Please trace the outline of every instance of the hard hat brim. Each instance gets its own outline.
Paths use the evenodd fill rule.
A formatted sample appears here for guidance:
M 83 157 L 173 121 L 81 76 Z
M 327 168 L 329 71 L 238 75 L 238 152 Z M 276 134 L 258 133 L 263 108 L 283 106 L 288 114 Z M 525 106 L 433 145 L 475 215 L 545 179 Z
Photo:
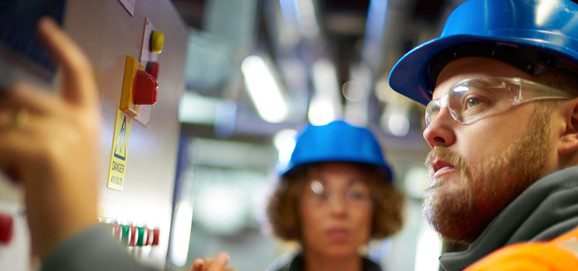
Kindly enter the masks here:
M 432 74 L 430 70 L 431 60 L 440 53 L 448 49 L 461 46 L 466 44 L 485 43 L 507 44 L 513 46 L 532 48 L 550 55 L 578 60 L 578 53 L 566 46 L 551 43 L 538 39 L 514 37 L 500 36 L 493 37 L 470 35 L 455 35 L 436 39 L 425 43 L 415 48 L 403 56 L 396 64 L 393 68 L 389 76 L 389 84 L 392 89 L 401 94 L 425 106 L 431 99 L 437 77 L 437 74 Z M 563 54 L 559 52 L 568 52 L 568 54 Z
M 306 161 L 302 161 L 301 163 L 291 165 L 290 167 L 285 167 L 284 169 L 280 170 L 279 174 L 281 177 L 285 177 L 289 175 L 297 169 L 309 165 L 317 163 L 332 162 L 345 162 L 350 163 L 363 164 L 367 165 L 374 166 L 383 170 L 387 176 L 389 182 L 393 182 L 394 178 L 392 169 L 386 164 L 377 164 L 373 162 L 364 161 L 353 159 L 344 158 L 340 159 L 341 158 L 330 157 L 332 158 L 326 158 L 314 159 Z

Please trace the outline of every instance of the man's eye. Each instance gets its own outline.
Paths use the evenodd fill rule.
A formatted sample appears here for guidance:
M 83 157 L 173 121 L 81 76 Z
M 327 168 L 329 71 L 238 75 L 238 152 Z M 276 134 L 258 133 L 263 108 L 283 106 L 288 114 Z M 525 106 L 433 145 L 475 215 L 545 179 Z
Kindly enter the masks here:
M 468 98 L 466 102 L 467 108 L 471 108 L 476 106 L 480 104 L 482 102 L 479 99 L 475 98 Z
M 479 106 L 484 102 L 481 98 L 475 97 L 469 97 L 465 99 L 464 110 L 467 110 L 475 108 Z

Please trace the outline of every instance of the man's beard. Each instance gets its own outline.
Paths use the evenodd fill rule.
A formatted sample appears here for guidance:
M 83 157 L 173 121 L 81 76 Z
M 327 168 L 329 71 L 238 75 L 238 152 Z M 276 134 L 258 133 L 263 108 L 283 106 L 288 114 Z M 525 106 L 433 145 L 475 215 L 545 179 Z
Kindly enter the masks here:
M 437 147 L 429 153 L 426 163 L 430 174 L 430 179 L 433 179 L 432 175 L 431 162 L 437 158 L 442 159 L 452 164 L 459 175 L 458 183 L 444 183 L 446 178 L 439 178 L 435 184 L 426 190 L 423 211 L 430 224 L 446 239 L 452 241 L 469 243 L 476 239 L 496 215 L 500 213 L 505 207 L 534 182 L 542 176 L 549 151 L 552 144 L 549 131 L 549 120 L 551 111 L 536 109 L 531 119 L 526 136 L 519 142 L 513 144 L 502 152 L 478 164 L 468 164 L 457 154 L 443 147 Z

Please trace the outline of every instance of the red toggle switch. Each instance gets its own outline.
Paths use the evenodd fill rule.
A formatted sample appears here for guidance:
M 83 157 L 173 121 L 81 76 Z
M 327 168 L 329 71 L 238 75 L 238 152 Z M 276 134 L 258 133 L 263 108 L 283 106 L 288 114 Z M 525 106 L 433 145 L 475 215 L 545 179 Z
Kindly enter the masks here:
M 158 246 L 159 244 L 160 232 L 161 231 L 157 228 L 153 230 L 153 237 L 152 246 Z
M 137 228 L 134 226 L 130 226 L 130 231 L 131 235 L 130 239 L 129 246 L 136 246 L 137 240 L 138 239 L 137 234 Z
M 147 228 L 147 241 L 145 245 L 148 246 L 152 245 L 154 237 L 154 231 L 151 229 Z
M 12 216 L 7 214 L 0 214 L 0 245 L 7 245 L 12 241 L 14 233 L 14 220 Z
M 154 77 L 145 71 L 141 70 L 137 70 L 136 76 L 134 80 L 133 95 L 133 103 L 137 105 L 152 105 L 156 103 L 157 99 L 157 94 L 158 84 Z
M 122 238 L 122 231 L 121 227 L 118 223 L 114 223 L 113 226 L 113 237 L 115 240 L 120 242 Z
M 158 77 L 160 69 L 159 63 L 157 62 L 148 62 L 146 66 L 146 70 L 154 79 L 158 81 Z

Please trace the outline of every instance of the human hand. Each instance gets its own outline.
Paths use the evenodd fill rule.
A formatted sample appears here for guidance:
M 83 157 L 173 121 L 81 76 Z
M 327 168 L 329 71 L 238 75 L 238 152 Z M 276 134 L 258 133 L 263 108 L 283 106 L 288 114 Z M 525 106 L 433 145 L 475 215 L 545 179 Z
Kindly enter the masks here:
M 199 258 L 195 259 L 192 266 L 191 271 L 233 271 L 233 269 L 226 267 L 229 261 L 230 257 L 227 253 L 223 252 L 216 256 L 214 260 L 211 258 L 207 257 L 203 260 Z
M 27 213 L 33 245 L 41 259 L 45 258 L 57 245 L 87 228 L 96 222 L 97 212 L 97 187 L 99 158 L 97 150 L 99 145 L 100 115 L 97 96 L 97 87 L 90 62 L 80 49 L 51 19 L 42 18 L 38 26 L 39 34 L 53 59 L 61 70 L 60 87 L 55 91 L 45 91 L 27 83 L 16 83 L 0 100 L 0 169 L 23 186 Z

